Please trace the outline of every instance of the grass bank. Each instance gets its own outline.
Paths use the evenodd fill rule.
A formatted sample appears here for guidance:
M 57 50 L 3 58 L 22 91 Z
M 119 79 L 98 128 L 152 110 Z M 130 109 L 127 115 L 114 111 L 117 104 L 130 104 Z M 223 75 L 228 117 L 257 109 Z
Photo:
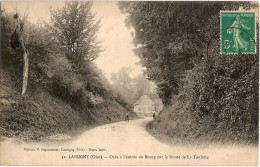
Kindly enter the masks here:
M 210 122 L 210 119 L 206 117 L 200 120 L 195 119 L 195 114 L 191 111 L 184 109 L 188 106 L 184 106 L 180 107 L 177 103 L 162 110 L 155 120 L 152 121 L 147 124 L 146 129 L 149 133 L 159 140 L 165 143 L 171 144 L 186 145 L 195 145 L 200 146 L 209 144 L 224 145 L 249 145 L 256 146 L 258 145 L 257 134 L 248 134 L 241 131 L 237 132 L 236 126 L 233 126 L 224 128 L 224 126 L 228 124 L 227 122 Z
M 20 93 L 15 91 L 8 87 L 1 84 L 0 93 L 1 94 L 0 101 L 0 135 L 11 138 L 17 138 L 26 141 L 39 141 L 45 138 L 45 137 L 59 133 L 66 134 L 85 126 L 96 126 L 107 123 L 123 120 L 127 110 L 115 101 L 105 101 L 88 110 L 81 110 L 73 108 L 67 103 L 45 91 L 40 89 L 32 93 L 21 96 Z M 136 115 L 132 112 L 130 112 L 132 118 L 136 118 Z

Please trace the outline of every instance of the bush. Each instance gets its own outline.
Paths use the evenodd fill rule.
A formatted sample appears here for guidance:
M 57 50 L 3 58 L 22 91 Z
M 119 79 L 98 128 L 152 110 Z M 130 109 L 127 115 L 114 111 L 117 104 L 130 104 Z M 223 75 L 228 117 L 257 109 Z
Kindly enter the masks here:
M 258 58 L 251 55 L 239 55 L 229 56 L 220 55 L 212 57 L 210 64 L 204 64 L 195 68 L 192 73 L 193 89 L 191 95 L 190 93 L 192 106 L 191 110 L 195 112 L 197 122 L 198 121 L 202 121 L 200 125 L 201 131 L 205 130 L 220 131 L 226 130 L 226 132 L 221 132 L 227 134 L 230 139 L 243 140 L 249 140 L 255 142 L 258 140 L 258 92 L 259 94 L 258 85 Z

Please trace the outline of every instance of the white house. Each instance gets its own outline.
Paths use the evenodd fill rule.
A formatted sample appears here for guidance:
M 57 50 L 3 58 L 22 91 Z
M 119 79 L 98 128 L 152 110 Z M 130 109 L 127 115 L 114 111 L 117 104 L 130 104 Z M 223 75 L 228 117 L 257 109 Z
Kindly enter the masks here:
M 152 115 L 155 110 L 154 102 L 146 95 L 141 96 L 135 103 L 134 106 L 134 111 L 140 116 L 152 116 Z

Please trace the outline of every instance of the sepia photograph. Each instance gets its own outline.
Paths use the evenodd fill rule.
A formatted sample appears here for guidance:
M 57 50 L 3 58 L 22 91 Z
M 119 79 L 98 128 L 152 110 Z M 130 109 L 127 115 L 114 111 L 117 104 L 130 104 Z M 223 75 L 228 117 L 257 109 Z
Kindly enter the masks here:
M 79 1 L 59 0 L 20 1 L 2 0 L 1 4 L 0 67 L 0 165 L 7 166 L 213 166 L 257 166 L 259 161 L 259 1 L 91 1 L 83 0 Z

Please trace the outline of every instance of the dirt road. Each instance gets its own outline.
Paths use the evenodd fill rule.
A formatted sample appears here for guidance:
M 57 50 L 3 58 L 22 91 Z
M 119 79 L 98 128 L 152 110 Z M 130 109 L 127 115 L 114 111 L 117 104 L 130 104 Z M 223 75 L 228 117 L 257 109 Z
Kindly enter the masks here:
M 256 165 L 258 162 L 258 148 L 254 147 L 222 146 L 209 146 L 201 148 L 197 148 L 189 146 L 170 146 L 160 142 L 154 138 L 145 130 L 145 126 L 151 119 L 152 118 L 133 120 L 129 122 L 121 122 L 108 124 L 94 128 L 83 133 L 74 140 L 68 141 L 48 143 L 44 142 L 40 143 L 23 144 L 13 143 L 10 139 L 1 143 L 1 162 L 6 165 L 189 165 Z

